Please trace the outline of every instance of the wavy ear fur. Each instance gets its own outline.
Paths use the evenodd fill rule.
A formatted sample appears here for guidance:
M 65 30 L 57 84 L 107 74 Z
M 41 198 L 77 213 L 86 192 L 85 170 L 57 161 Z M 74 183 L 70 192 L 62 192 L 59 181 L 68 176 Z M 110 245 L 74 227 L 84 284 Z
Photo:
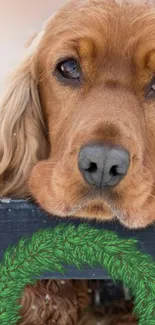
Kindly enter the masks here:
M 37 83 L 37 79 L 35 75 L 35 70 L 33 62 L 33 56 L 29 55 L 21 64 L 14 74 L 0 106 L 0 196 L 15 197 L 23 198 L 28 196 L 27 182 L 31 171 L 34 165 L 40 160 L 44 159 L 47 154 L 47 142 L 45 129 L 46 129 L 42 110 L 39 98 Z

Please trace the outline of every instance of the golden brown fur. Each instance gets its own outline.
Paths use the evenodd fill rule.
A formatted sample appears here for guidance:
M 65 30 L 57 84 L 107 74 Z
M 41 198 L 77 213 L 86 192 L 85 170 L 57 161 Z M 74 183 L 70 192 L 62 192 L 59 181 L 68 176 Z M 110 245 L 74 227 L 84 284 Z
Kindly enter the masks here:
M 116 215 L 122 223 L 129 227 L 144 227 L 155 220 L 154 210 L 155 206 L 155 172 L 154 168 L 155 160 L 155 107 L 154 100 L 147 100 L 144 95 L 146 87 L 154 74 L 155 66 L 155 5 L 154 1 L 138 1 L 92 0 L 84 1 L 71 0 L 46 24 L 37 41 L 33 40 L 29 52 L 14 75 L 2 102 L 0 113 L 0 155 L 1 159 L 0 170 L 0 196 L 27 197 L 32 195 L 41 206 L 50 213 L 62 216 L 73 215 L 91 218 L 95 217 L 102 220 L 112 218 Z M 115 144 L 122 146 L 130 152 L 131 161 L 129 171 L 121 183 L 108 193 L 98 192 L 86 184 L 78 168 L 77 159 L 78 153 L 81 147 L 90 142 L 95 142 Z M 84 76 L 84 81 L 81 87 L 71 87 L 59 82 L 54 73 L 57 59 L 73 56 L 80 60 Z M 74 19 L 71 18 L 74 11 Z

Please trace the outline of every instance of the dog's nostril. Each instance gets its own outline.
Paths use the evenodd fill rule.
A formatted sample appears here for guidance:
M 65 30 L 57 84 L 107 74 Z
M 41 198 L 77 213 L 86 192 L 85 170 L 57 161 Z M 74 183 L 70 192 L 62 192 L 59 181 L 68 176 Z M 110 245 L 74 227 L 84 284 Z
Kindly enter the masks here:
M 90 162 L 90 166 L 85 170 L 88 171 L 90 173 L 96 172 L 98 168 L 97 165 L 97 164 L 92 162 L 91 164 Z
M 110 174 L 111 176 L 115 176 L 120 175 L 118 171 L 118 167 L 119 166 L 116 165 L 112 166 L 110 170 Z

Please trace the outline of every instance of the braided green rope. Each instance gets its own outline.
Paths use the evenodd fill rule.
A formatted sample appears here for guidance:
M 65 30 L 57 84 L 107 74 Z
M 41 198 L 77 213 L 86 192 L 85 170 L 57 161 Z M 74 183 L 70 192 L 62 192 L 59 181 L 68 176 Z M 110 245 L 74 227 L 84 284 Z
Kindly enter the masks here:
M 149 256 L 141 253 L 137 249 L 137 241 L 133 239 L 126 240 L 118 238 L 116 234 L 112 232 L 94 229 L 86 225 L 82 225 L 77 228 L 73 226 L 59 226 L 54 229 L 40 231 L 36 233 L 30 238 L 20 240 L 17 246 L 13 246 L 6 251 L 4 259 L 0 265 L 0 325 L 15 325 L 19 317 L 19 309 L 20 307 L 18 302 L 22 294 L 25 285 L 29 283 L 34 283 L 33 276 L 37 276 L 46 271 L 55 271 L 64 272 L 63 265 L 75 265 L 80 269 L 86 264 L 93 268 L 99 264 L 106 269 L 115 281 L 122 281 L 131 291 L 135 298 L 135 306 L 134 311 L 140 320 L 138 325 L 151 325 L 155 324 L 155 265 Z

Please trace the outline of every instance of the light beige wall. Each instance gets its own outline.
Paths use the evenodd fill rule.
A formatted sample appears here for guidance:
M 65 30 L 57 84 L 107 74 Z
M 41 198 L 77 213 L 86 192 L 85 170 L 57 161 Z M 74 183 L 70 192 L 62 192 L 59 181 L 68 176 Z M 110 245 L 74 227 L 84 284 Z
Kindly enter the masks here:
M 0 0 L 0 91 L 4 81 L 8 73 L 18 62 L 24 50 L 25 42 L 33 33 L 38 31 L 43 22 L 51 16 L 66 0 Z

